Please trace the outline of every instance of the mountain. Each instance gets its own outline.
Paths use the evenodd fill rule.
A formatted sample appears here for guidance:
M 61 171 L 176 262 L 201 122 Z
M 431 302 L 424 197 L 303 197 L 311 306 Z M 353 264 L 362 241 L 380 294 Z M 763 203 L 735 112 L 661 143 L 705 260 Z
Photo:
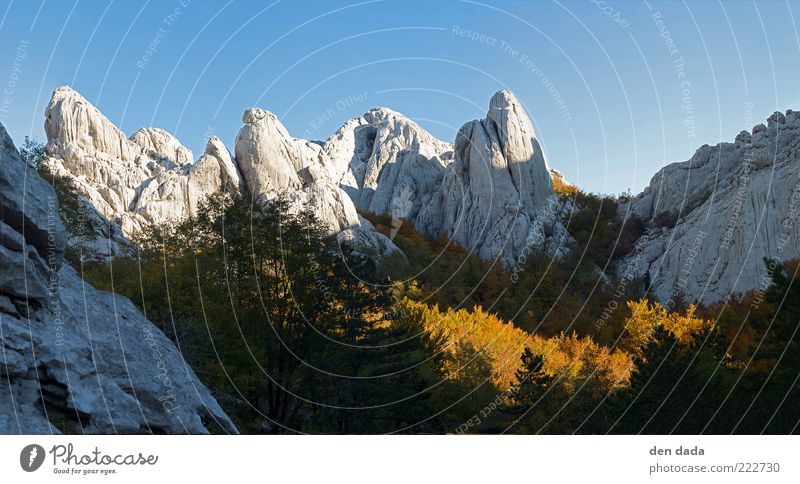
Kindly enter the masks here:
M 411 221 L 420 232 L 433 237 L 445 236 L 486 258 L 501 257 L 510 265 L 525 251 L 546 247 L 553 253 L 565 253 L 568 237 L 558 218 L 565 208 L 552 189 L 548 168 L 530 122 L 518 100 L 508 91 L 499 91 L 491 100 L 486 119 L 469 122 L 460 131 L 454 145 L 438 140 L 408 118 L 387 108 L 377 108 L 347 122 L 324 143 L 293 138 L 275 115 L 257 107 L 245 110 L 233 157 L 218 138 L 212 136 L 202 157 L 191 163 L 191 152 L 169 133 L 157 128 L 142 128 L 128 138 L 83 97 L 69 87 L 56 88 L 46 111 L 47 153 L 43 165 L 56 175 L 67 177 L 102 215 L 117 222 L 129 237 L 149 224 L 183 218 L 196 212 L 199 202 L 209 194 L 226 191 L 251 197 L 260 204 L 283 192 L 300 208 L 311 206 L 330 233 L 376 257 L 399 252 L 393 243 L 358 214 L 357 209 Z
M 485 119 L 468 122 L 459 130 L 454 147 L 454 162 L 444 171 L 440 187 L 414 221 L 416 228 L 429 235 L 444 235 L 487 259 L 500 256 L 509 266 L 531 249 L 548 249 L 553 253 L 565 253 L 569 239 L 559 217 L 569 208 L 553 191 L 549 170 L 529 119 L 519 101 L 509 91 L 500 91 L 493 96 Z
M 462 127 L 453 145 L 438 140 L 405 116 L 386 108 L 375 108 L 361 117 L 349 121 L 322 146 L 338 167 L 348 167 L 339 181 L 361 210 L 410 221 L 417 230 L 432 237 L 444 236 L 487 259 L 499 256 L 510 265 L 524 252 L 535 247 L 563 253 L 568 239 L 558 217 L 565 208 L 552 189 L 548 168 L 530 122 L 518 100 L 509 91 L 500 91 L 491 98 L 486 119 L 469 122 Z
M 293 138 L 275 115 L 260 108 L 246 109 L 232 155 L 218 138 L 212 137 L 200 159 L 192 162 L 192 154 L 173 135 L 156 128 L 141 129 L 128 138 L 71 87 L 56 88 L 46 113 L 47 159 L 43 162 L 53 173 L 72 179 L 92 206 L 129 236 L 148 225 L 194 214 L 200 201 L 209 194 L 224 191 L 239 193 L 263 204 L 282 193 L 300 210 L 309 206 L 326 226 L 329 234 L 375 258 L 401 253 L 388 237 L 376 231 L 358 211 L 392 215 L 393 226 L 406 219 L 421 233 L 433 238 L 444 237 L 487 260 L 498 258 L 507 267 L 514 266 L 534 250 L 561 257 L 574 251 L 576 244 L 569 232 L 574 214 L 581 209 L 578 200 L 554 190 L 554 184 L 570 187 L 561 174 L 549 167 L 524 108 L 510 91 L 498 91 L 490 100 L 485 118 L 464 123 L 452 144 L 437 139 L 407 117 L 388 108 L 376 108 L 348 121 L 324 142 Z M 687 301 L 716 302 L 735 292 L 761 288 L 766 284 L 763 257 L 788 259 L 799 257 L 796 240 L 797 182 L 798 113 L 775 113 L 767 122 L 737 136 L 735 142 L 701 147 L 690 160 L 663 167 L 642 193 L 619 205 L 620 219 L 636 217 L 646 228 L 631 253 L 612 263 L 606 275 L 645 281 L 656 298 L 666 302 L 678 295 Z
M 392 243 L 359 217 L 354 205 L 345 192 L 334 183 L 328 170 L 330 164 L 318 144 L 292 138 L 274 115 L 257 108 L 247 110 L 243 117 L 244 125 L 237 136 L 234 157 L 217 137 L 211 137 L 201 157 L 192 163 L 192 153 L 168 132 L 155 128 L 142 128 L 128 138 L 80 94 L 68 87 L 61 87 L 55 90 L 46 111 L 47 157 L 42 163 L 52 174 L 69 179 L 97 210 L 109 220 L 116 221 L 127 236 L 142 231 L 146 226 L 184 218 L 195 213 L 201 201 L 212 193 L 226 192 L 252 196 L 255 201 L 262 202 L 282 193 L 291 198 L 299 209 L 306 204 L 313 206 L 330 233 L 373 254 L 384 255 L 397 251 Z
M 765 290 L 770 284 L 769 269 L 764 262 L 765 256 L 783 261 L 800 257 L 797 221 L 800 202 L 800 114 L 790 110 L 784 114 L 776 112 L 764 123 L 737 135 L 734 142 L 700 147 L 688 161 L 668 165 L 657 173 L 642 193 L 620 207 L 620 216 L 635 216 L 649 222 L 649 229 L 637 243 L 637 248 L 620 266 L 620 270 L 649 281 L 652 293 L 664 302 L 681 295 L 686 301 L 714 302 L 748 290 Z
M 22 160 L 4 127 L 0 125 L 0 261 L 0 347 L 2 357 L 0 369 L 0 434 L 57 433 L 64 430 L 74 433 L 208 433 L 212 428 L 236 434 L 237 429 L 184 360 L 180 352 L 164 334 L 141 314 L 127 298 L 93 289 L 67 264 L 62 264 L 67 238 L 53 188 Z M 70 130 L 89 147 L 102 148 L 130 160 L 135 150 L 118 133 L 101 124 L 101 119 L 83 105 L 72 120 L 89 122 L 85 131 Z M 99 179 L 120 174 L 101 171 L 113 167 L 110 155 L 93 175 Z M 71 163 L 79 160 L 77 146 L 64 144 L 70 148 Z M 130 177 L 143 176 L 150 167 L 127 172 Z M 49 122 L 48 134 L 67 136 L 67 131 L 56 133 Z M 169 139 L 158 136 L 157 141 L 169 143 Z

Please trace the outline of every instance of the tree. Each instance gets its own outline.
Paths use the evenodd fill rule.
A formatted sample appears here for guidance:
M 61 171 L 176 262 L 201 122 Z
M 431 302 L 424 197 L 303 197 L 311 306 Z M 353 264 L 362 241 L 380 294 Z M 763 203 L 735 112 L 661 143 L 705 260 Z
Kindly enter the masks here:
M 24 139 L 23 144 L 19 151 L 21 158 L 30 166 L 34 168 L 38 167 L 39 162 L 46 157 L 46 153 L 44 144 L 38 141 L 35 137 L 33 138 L 26 136 Z
M 631 377 L 630 386 L 614 395 L 609 406 L 604 409 L 611 413 L 608 420 L 612 424 L 607 430 L 613 433 L 688 434 L 700 433 L 716 413 L 726 392 L 724 387 L 725 369 L 714 356 L 712 340 L 714 340 L 713 330 L 706 328 L 692 337 L 679 339 L 676 334 L 659 325 L 654 329 L 651 337 L 635 360 L 636 368 Z
M 521 367 L 515 374 L 517 382 L 515 386 L 515 400 L 523 405 L 532 406 L 543 396 L 545 391 L 553 384 L 555 379 L 544 371 L 544 358 L 540 355 L 536 355 L 528 348 L 525 349 L 521 357 Z

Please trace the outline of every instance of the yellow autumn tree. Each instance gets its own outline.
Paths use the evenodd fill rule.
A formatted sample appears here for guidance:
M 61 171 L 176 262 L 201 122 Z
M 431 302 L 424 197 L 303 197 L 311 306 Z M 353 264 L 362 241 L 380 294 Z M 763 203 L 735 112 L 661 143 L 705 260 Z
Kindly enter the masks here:
M 633 354 L 639 355 L 642 347 L 647 344 L 656 328 L 660 326 L 673 334 L 680 343 L 686 344 L 690 342 L 692 337 L 711 324 L 708 320 L 696 316 L 696 305 L 690 305 L 682 312 L 671 312 L 658 302 L 651 302 L 645 298 L 635 301 L 628 301 L 627 305 L 630 313 L 625 323 L 625 332 L 622 345 L 625 350 Z
M 581 337 L 574 333 L 567 335 L 563 333 L 549 338 L 527 333 L 477 306 L 471 310 L 453 309 L 440 310 L 437 306 L 431 306 L 405 299 L 399 312 L 421 322 L 427 337 L 433 339 L 446 355 L 441 360 L 440 371 L 444 377 L 472 385 L 488 379 L 499 389 L 508 390 L 516 381 L 516 373 L 522 366 L 521 355 L 527 347 L 534 355 L 541 356 L 544 362 L 543 368 L 546 373 L 557 378 L 569 390 L 586 379 L 596 380 L 606 390 L 617 389 L 627 384 L 632 366 L 631 356 L 620 349 L 611 349 L 595 342 L 589 337 Z

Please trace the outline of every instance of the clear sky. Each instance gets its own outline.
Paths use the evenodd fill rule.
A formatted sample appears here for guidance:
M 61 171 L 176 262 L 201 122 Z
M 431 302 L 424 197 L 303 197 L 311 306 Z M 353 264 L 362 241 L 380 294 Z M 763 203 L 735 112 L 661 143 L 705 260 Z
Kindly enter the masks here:
M 244 109 L 256 105 L 276 113 L 294 136 L 325 140 L 343 122 L 375 106 L 387 106 L 406 114 L 438 137 L 451 142 L 463 122 L 484 116 L 489 98 L 497 89 L 512 89 L 528 110 L 550 165 L 587 190 L 606 193 L 642 190 L 656 170 L 668 162 L 687 160 L 699 145 L 733 140 L 736 134 L 761 122 L 775 110 L 800 109 L 800 43 L 795 18 L 800 19 L 800 4 L 781 2 L 642 2 L 614 0 L 546 3 L 521 1 L 282 1 L 266 2 L 177 0 L 147 1 L 0 1 L 0 120 L 19 144 L 26 134 L 44 138 L 43 113 L 53 88 L 70 84 L 129 135 L 141 126 L 158 126 L 172 132 L 199 157 L 209 135 L 216 134 L 232 149 Z

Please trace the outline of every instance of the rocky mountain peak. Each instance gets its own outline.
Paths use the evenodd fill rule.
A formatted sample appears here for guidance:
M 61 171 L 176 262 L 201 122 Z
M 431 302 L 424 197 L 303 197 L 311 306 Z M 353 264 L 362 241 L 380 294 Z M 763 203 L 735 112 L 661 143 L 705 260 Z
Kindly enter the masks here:
M 125 162 L 132 161 L 141 150 L 139 146 L 132 142 L 98 110 L 81 95 L 68 86 L 62 86 L 54 90 L 45 112 L 45 129 L 48 141 L 48 154 L 70 159 L 78 159 L 86 154 L 91 156 L 96 152 L 105 153 Z
M 242 122 L 246 124 L 256 123 L 258 121 L 269 117 L 274 120 L 277 120 L 277 116 L 270 112 L 257 107 L 251 107 L 253 108 L 246 109 L 242 117 Z
M 211 136 L 201 157 L 193 162 L 192 153 L 174 136 L 160 128 L 141 128 L 128 138 L 81 95 L 68 87 L 56 89 L 46 112 L 46 130 L 48 138 L 48 158 L 42 162 L 52 173 L 68 178 L 101 216 L 118 221 L 125 235 L 140 231 L 147 225 L 180 219 L 196 213 L 201 201 L 210 194 L 222 191 L 252 195 L 260 201 L 267 201 L 280 192 L 289 195 L 297 207 L 311 206 L 333 236 L 348 230 L 347 240 L 372 245 L 370 251 L 382 252 L 395 249 L 369 226 L 362 227 L 353 202 L 339 186 L 340 173 L 336 173 L 336 164 L 319 143 L 293 138 L 274 113 L 256 107 L 248 109 L 242 114 L 243 125 L 236 139 L 234 157 L 219 138 Z
M 651 229 L 639 242 L 640 252 L 629 257 L 625 267 L 650 282 L 652 291 L 660 300 L 669 300 L 678 294 L 707 303 L 723 299 L 736 292 L 744 292 L 761 286 L 765 272 L 763 257 L 772 257 L 784 260 L 800 257 L 798 245 L 797 208 L 800 197 L 800 118 L 792 111 L 770 115 L 766 124 L 758 124 L 749 132 L 741 131 L 732 143 L 723 142 L 715 146 L 703 145 L 686 161 L 667 165 L 654 176 L 647 187 L 628 204 L 620 206 L 621 216 L 635 215 L 649 223 Z
M 508 91 L 499 91 L 491 98 L 485 119 L 467 122 L 459 131 L 454 146 L 454 160 L 444 171 L 439 191 L 421 211 L 417 224 L 424 232 L 436 235 L 445 235 L 488 259 L 499 255 L 511 266 L 522 252 L 535 247 L 558 253 L 564 252 L 567 238 L 559 237 L 555 244 L 550 244 L 551 234 L 564 235 L 564 229 L 557 216 L 562 209 L 553 191 L 549 171 L 529 118 L 515 96 Z
M 142 128 L 128 138 L 84 98 L 70 88 L 58 88 L 46 113 L 50 157 L 45 161 L 57 173 L 71 177 L 94 206 L 109 219 L 119 219 L 125 232 L 137 231 L 146 224 L 184 217 L 194 213 L 202 197 L 219 190 L 245 191 L 264 202 L 281 193 L 288 194 L 298 207 L 306 204 L 314 207 L 332 235 L 344 231 L 357 231 L 346 238 L 370 242 L 380 251 L 395 250 L 358 216 L 355 208 L 375 213 L 388 213 L 411 222 L 422 232 L 435 236 L 444 235 L 490 259 L 502 253 L 509 263 L 528 245 L 546 245 L 546 234 L 563 232 L 556 224 L 555 210 L 545 208 L 554 198 L 548 167 L 529 118 L 518 99 L 509 91 L 498 91 L 490 100 L 485 119 L 466 123 L 453 144 L 437 139 L 408 117 L 389 108 L 378 107 L 348 121 L 323 143 L 294 138 L 274 114 L 257 106 L 244 111 L 232 156 L 219 138 L 211 137 L 202 156 L 194 163 L 190 152 L 170 133 L 157 128 Z

